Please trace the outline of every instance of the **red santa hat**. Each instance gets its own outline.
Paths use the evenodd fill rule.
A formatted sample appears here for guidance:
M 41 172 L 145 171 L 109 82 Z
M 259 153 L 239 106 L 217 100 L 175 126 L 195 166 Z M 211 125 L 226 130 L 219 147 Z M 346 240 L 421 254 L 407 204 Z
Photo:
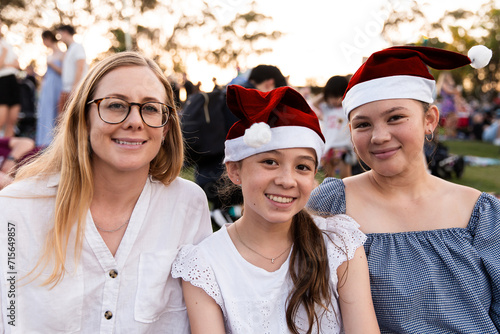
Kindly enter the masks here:
M 230 85 L 227 89 L 227 104 L 230 110 L 240 119 L 232 126 L 227 135 L 225 145 L 225 157 L 224 162 L 231 161 L 239 161 L 252 155 L 268 151 L 289 148 L 304 148 L 314 148 L 318 161 L 323 153 L 325 140 L 321 132 L 319 122 L 316 115 L 300 93 L 289 87 L 280 87 L 266 93 L 255 89 L 247 89 L 237 85 Z
M 454 52 L 435 48 L 411 46 L 397 46 L 382 50 L 371 55 L 368 59 L 356 72 L 351 79 L 348 86 L 342 104 L 347 118 L 352 110 L 364 104 L 375 101 L 389 99 L 413 99 L 429 103 L 433 103 L 433 93 L 435 89 L 435 79 L 429 72 L 427 66 L 440 70 L 450 70 L 470 64 L 473 68 L 481 68 L 487 65 L 492 55 L 492 51 L 481 45 L 471 47 L 467 56 Z

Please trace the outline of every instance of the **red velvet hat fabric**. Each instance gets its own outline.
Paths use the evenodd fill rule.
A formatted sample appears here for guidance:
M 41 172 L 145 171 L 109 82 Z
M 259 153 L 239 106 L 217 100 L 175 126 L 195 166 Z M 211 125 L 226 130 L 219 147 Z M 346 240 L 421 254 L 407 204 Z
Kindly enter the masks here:
M 471 60 L 466 56 L 458 53 L 440 49 L 427 47 L 395 46 L 372 54 L 368 59 L 356 72 L 350 80 L 346 93 L 355 85 L 359 83 L 379 78 L 400 75 L 405 75 L 422 77 L 433 80 L 435 79 L 429 72 L 427 66 L 440 70 L 450 70 L 470 64 Z
M 227 89 L 227 104 L 229 108 L 240 120 L 233 125 L 229 131 L 226 138 L 228 140 L 242 137 L 247 129 L 255 123 L 263 122 L 268 124 L 272 128 L 286 126 L 299 126 L 306 127 L 316 132 L 324 142 L 324 138 L 321 132 L 319 122 L 316 115 L 302 96 L 302 95 L 290 87 L 280 87 L 268 92 L 264 92 L 254 89 L 247 89 L 237 85 L 230 85 Z
M 433 102 L 435 83 L 434 77 L 430 73 L 427 66 L 440 70 L 448 70 L 471 64 L 471 59 L 463 54 L 435 48 L 411 46 L 396 46 L 373 53 L 367 60 L 356 72 L 351 79 L 344 96 L 343 105 L 346 116 L 354 109 L 363 104 L 378 100 L 404 98 L 414 99 L 429 103 Z

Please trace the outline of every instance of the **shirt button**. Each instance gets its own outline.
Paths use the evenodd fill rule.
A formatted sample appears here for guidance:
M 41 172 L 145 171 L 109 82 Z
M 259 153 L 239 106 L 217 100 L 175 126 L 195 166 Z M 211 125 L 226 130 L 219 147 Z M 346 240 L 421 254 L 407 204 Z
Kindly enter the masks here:
M 111 319 L 113 315 L 111 311 L 106 311 L 104 315 L 105 318 L 109 320 L 110 319 Z
M 111 271 L 110 269 L 109 276 L 112 278 L 116 278 L 118 274 L 118 272 L 116 270 L 112 269 Z

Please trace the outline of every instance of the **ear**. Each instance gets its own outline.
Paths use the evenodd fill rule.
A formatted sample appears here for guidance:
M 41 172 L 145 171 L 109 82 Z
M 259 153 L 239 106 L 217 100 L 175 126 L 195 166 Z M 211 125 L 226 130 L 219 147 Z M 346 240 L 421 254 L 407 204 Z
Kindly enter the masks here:
M 237 162 L 230 161 L 225 163 L 227 173 L 231 181 L 235 184 L 240 185 L 241 183 L 240 170 L 241 172 L 240 166 L 240 164 L 241 163 Z
M 431 105 L 427 111 L 424 116 L 424 126 L 426 133 L 430 131 L 430 133 L 433 133 L 436 127 L 438 126 L 439 122 L 439 111 L 436 105 Z

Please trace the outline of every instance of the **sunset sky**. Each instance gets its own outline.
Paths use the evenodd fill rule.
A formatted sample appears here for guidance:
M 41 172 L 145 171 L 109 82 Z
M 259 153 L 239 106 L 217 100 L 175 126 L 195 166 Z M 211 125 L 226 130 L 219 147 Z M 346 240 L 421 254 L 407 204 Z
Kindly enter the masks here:
M 312 81 L 322 86 L 330 76 L 353 73 L 361 64 L 363 58 L 380 49 L 391 45 L 380 36 L 384 21 L 391 8 L 404 8 L 411 2 L 406 0 L 310 0 L 306 2 L 302 0 L 256 0 L 258 11 L 272 18 L 267 24 L 268 29 L 281 31 L 283 36 L 271 44 L 273 51 L 264 55 L 249 57 L 245 69 L 261 64 L 270 64 L 278 66 L 294 86 L 300 86 Z M 201 81 L 203 90 L 210 90 L 212 86 L 212 77 L 216 77 L 220 84 L 225 84 L 236 75 L 235 69 L 221 70 L 198 60 L 194 54 L 186 60 L 188 76 L 194 82 Z M 451 11 L 460 8 L 476 10 L 488 0 L 443 0 L 437 1 L 417 0 L 431 21 L 438 19 L 447 10 Z M 101 35 L 103 27 L 91 26 L 82 34 L 76 35 L 75 39 L 83 44 L 86 49 L 89 62 L 99 53 L 108 49 L 110 45 L 109 41 Z M 217 5 L 221 8 L 218 13 L 220 20 L 231 18 L 241 9 L 247 10 L 249 0 L 210 0 L 210 4 Z M 28 47 L 23 47 L 20 62 L 23 67 L 36 55 L 41 59 L 39 63 L 44 64 L 46 51 L 42 44 Z M 422 36 L 419 32 L 409 31 L 404 37 L 404 43 L 417 42 Z M 21 44 L 22 36 L 7 36 L 16 44 Z M 149 14 L 148 20 L 155 20 L 155 12 Z M 158 14 L 158 22 L 165 19 Z

